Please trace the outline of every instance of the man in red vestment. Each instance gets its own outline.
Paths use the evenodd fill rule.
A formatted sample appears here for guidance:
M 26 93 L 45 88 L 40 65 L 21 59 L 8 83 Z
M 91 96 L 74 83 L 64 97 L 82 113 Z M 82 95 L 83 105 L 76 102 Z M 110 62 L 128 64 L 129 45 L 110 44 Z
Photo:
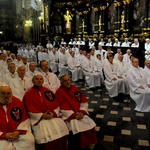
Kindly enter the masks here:
M 34 86 L 29 89 L 25 94 L 23 100 L 24 105 L 25 103 L 25 107 L 29 115 L 34 136 L 35 136 L 36 143 L 38 144 L 39 150 L 66 150 L 68 149 L 67 140 L 67 135 L 69 134 L 68 129 L 64 121 L 60 118 L 60 113 L 59 115 L 60 110 L 58 104 L 58 102 L 54 93 L 49 89 L 43 86 L 42 86 L 44 81 L 43 76 L 40 74 L 35 74 L 32 80 Z
M 93 120 L 89 117 L 87 109 L 88 109 L 88 101 L 86 97 L 84 96 L 82 92 L 73 85 L 71 85 L 70 79 L 68 75 L 63 75 L 60 79 L 61 81 L 61 85 L 59 89 L 56 92 L 57 99 L 59 100 L 60 109 L 62 113 L 62 118 L 66 123 L 70 132 L 69 143 L 69 149 L 71 150 L 88 149 L 89 145 L 97 143 L 97 139 L 95 129 L 96 124 L 95 124 Z
M 9 86 L 5 85 L 0 85 L 0 112 L 1 116 L 0 123 L 0 149 L 3 150 L 35 150 L 34 143 L 34 138 L 31 132 L 30 123 L 27 114 L 23 105 L 21 101 L 17 98 L 13 96 L 12 97 L 12 92 Z

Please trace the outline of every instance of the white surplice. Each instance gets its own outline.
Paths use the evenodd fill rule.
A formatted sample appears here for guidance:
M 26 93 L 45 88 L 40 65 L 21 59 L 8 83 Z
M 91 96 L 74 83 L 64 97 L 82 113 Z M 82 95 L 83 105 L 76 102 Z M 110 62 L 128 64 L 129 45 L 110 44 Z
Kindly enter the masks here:
M 68 65 L 70 72 L 71 70 L 72 76 L 72 81 L 77 81 L 79 79 L 83 79 L 83 72 L 80 66 L 79 60 L 75 57 L 70 56 L 68 59 Z
M 133 66 L 128 70 L 127 75 L 127 79 L 130 89 L 130 97 L 135 101 L 136 105 L 135 110 L 142 112 L 146 112 L 150 111 L 150 88 L 146 85 L 148 84 L 147 75 L 144 69 L 140 67 L 137 68 Z M 139 86 L 143 85 L 144 89 L 139 88 Z
M 118 96 L 119 93 L 125 93 L 125 83 L 123 79 L 124 78 L 118 78 L 117 73 L 117 63 L 113 63 L 111 64 L 110 62 L 106 62 L 108 63 L 105 63 L 104 68 L 104 73 L 106 78 L 105 81 L 106 88 L 108 91 L 110 97 L 114 97 Z M 113 80 L 113 78 L 115 78 L 118 80 Z

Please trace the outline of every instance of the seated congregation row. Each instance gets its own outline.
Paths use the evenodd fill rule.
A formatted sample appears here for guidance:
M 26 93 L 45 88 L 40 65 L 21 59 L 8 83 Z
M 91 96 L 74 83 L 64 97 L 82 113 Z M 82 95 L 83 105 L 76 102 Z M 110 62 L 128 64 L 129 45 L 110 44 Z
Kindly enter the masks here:
M 94 122 L 89 116 L 87 109 L 88 109 L 88 101 L 81 91 L 71 84 L 70 79 L 68 75 L 63 75 L 60 79 L 61 85 L 55 93 L 50 89 L 43 86 L 44 80 L 43 76 L 40 74 L 35 74 L 32 79 L 33 86 L 26 91 L 23 97 L 23 99 L 19 99 L 13 95 L 12 90 L 8 84 L 0 82 L 0 112 L 1 116 L 0 123 L 0 149 L 3 150 L 50 150 L 89 150 L 89 145 L 97 143 L 97 139 L 95 129 L 96 124 Z M 21 72 L 18 75 L 24 74 L 25 66 L 19 66 L 17 72 Z M 22 85 L 23 81 L 19 80 Z M 18 92 L 21 87 L 18 87 Z M 16 82 L 16 89 L 18 85 Z
M 93 47 L 89 54 L 85 50 L 83 51 L 80 49 L 79 51 L 71 49 L 71 50 L 67 49 L 67 51 L 63 46 L 59 49 L 55 48 L 55 47 L 51 50 L 47 51 L 47 55 L 42 55 L 46 53 L 42 51 L 42 48 L 39 48 L 38 55 L 40 62 L 40 72 L 44 78 L 44 86 L 51 89 L 54 93 L 60 85 L 56 77 L 55 73 L 59 72 L 59 76 L 62 76 L 63 74 L 67 74 L 71 73 L 72 77 L 72 81 L 77 81 L 84 78 L 89 87 L 93 89 L 94 88 L 103 86 L 104 83 L 108 92 L 110 97 L 116 97 L 120 93 L 127 94 L 131 93 L 132 86 L 128 84 L 127 73 L 129 69 L 133 67 L 132 61 L 134 57 L 131 53 L 130 49 L 127 50 L 126 54 L 123 55 L 120 48 L 117 49 L 117 53 L 112 58 L 113 53 L 110 47 L 107 51 L 102 48 L 102 46 L 98 46 L 98 51 Z M 21 100 L 22 99 L 24 91 L 31 87 L 31 82 L 25 83 L 22 81 L 21 85 L 16 79 L 11 80 L 13 79 L 9 76 L 11 75 L 3 74 L 7 71 L 8 72 L 7 68 L 4 64 L 6 61 L 7 54 L 3 54 L 1 64 L 2 80 L 3 81 L 8 83 L 11 78 L 10 86 L 12 87 L 13 94 L 18 96 Z M 24 71 L 19 71 L 21 69 L 18 69 L 18 75 L 23 77 L 26 76 L 31 79 L 38 71 L 36 69 L 36 64 L 33 62 L 29 64 L 27 61 L 27 56 L 23 56 L 22 59 L 20 54 L 17 55 L 17 60 L 12 59 L 16 66 L 22 65 L 26 67 L 27 73 L 21 73 Z M 141 106 L 136 107 L 136 110 L 141 111 L 149 111 L 149 105 L 147 105 L 147 108 L 144 108 L 145 100 L 143 95 L 143 100 L 140 104 L 136 102 L 136 104 Z M 149 78 L 149 61 L 147 60 L 145 68 L 147 72 L 147 76 L 143 79 Z M 51 69 L 53 73 L 50 73 L 52 77 L 49 77 L 49 69 Z M 134 85 L 137 91 L 138 85 Z M 8 69 L 12 64 L 11 62 L 8 66 Z M 19 85 L 23 87 L 18 90 Z M 132 98 L 136 101 L 137 101 L 137 98 Z M 136 83 L 133 79 L 132 82 Z M 47 60 L 45 62 L 44 58 Z M 44 56 L 46 57 L 39 57 Z M 149 83 L 149 79 L 148 82 L 147 84 Z M 105 77 L 105 82 L 104 80 Z

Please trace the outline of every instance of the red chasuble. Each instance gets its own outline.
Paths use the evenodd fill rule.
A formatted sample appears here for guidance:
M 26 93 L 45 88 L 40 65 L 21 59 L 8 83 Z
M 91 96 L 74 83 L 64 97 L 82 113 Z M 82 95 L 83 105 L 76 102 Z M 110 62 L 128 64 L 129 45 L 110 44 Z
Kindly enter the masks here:
M 83 110 L 80 110 L 80 104 L 82 103 L 86 103 L 88 102 L 87 98 L 83 95 L 81 91 L 73 85 L 71 85 L 70 89 L 67 89 L 62 86 L 59 86 L 61 87 L 57 90 L 56 94 L 57 98 L 59 101 L 60 105 L 60 109 L 63 110 L 72 110 L 76 113 L 81 111 L 85 114 L 87 113 Z
M 75 119 L 76 114 L 77 112 L 81 112 L 85 115 L 88 115 L 86 111 L 80 109 L 80 104 L 82 103 L 86 103 L 88 102 L 87 98 L 83 95 L 81 91 L 73 85 L 70 85 L 72 86 L 68 89 L 64 88 L 66 87 L 60 86 L 59 88 L 56 92 L 55 95 L 57 96 L 57 100 L 59 101 L 61 111 L 62 110 L 70 110 L 74 111 L 74 115 L 73 113 L 66 121 L 70 122 L 70 120 Z M 93 129 L 82 132 L 78 133 L 80 137 L 78 140 L 79 140 L 79 142 L 80 148 L 84 148 L 90 144 L 94 144 L 97 143 L 97 139 L 96 135 L 95 128 L 91 128 Z M 75 140 L 74 142 L 76 142 Z M 77 146 L 77 143 L 76 144 Z
M 38 88 L 33 86 L 33 87 L 28 90 L 25 94 L 23 98 L 23 102 L 25 105 L 26 110 L 27 108 L 27 112 L 38 113 L 44 113 L 49 110 L 49 111 L 54 113 L 56 115 L 53 111 L 54 110 L 58 108 L 58 102 L 54 99 L 56 99 L 54 93 L 50 90 L 48 88 L 41 86 L 43 87 Z
M 1 116 L 0 123 L 0 132 L 2 132 L 2 135 L 0 136 L 0 140 L 3 140 L 5 138 L 6 134 L 6 133 L 10 132 L 19 131 L 21 135 L 22 134 L 26 134 L 27 131 L 25 130 L 17 130 L 17 128 L 21 122 L 22 122 L 28 119 L 28 117 L 22 102 L 17 98 L 13 96 L 12 98 L 12 102 L 6 105 L 7 109 L 6 113 L 3 106 L 5 105 L 0 104 L 0 112 Z

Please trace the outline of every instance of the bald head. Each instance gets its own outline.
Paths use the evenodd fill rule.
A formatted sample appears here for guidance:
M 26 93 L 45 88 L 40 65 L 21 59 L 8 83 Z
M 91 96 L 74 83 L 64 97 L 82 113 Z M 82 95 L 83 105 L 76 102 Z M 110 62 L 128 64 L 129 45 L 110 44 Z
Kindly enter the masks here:
M 61 75 L 60 82 L 61 80 L 61 85 L 68 89 L 70 88 L 71 84 L 70 77 L 67 75 L 63 75 L 62 77 Z
M 17 70 L 18 76 L 23 79 L 25 75 L 26 71 L 25 66 L 19 66 Z
M 35 74 L 32 79 L 33 85 L 37 87 L 41 87 L 43 85 L 44 81 L 43 76 L 40 74 Z
M 9 104 L 12 100 L 12 93 L 11 89 L 8 85 L 4 84 L 5 85 L 0 85 L 0 103 L 4 105 L 5 105 Z

